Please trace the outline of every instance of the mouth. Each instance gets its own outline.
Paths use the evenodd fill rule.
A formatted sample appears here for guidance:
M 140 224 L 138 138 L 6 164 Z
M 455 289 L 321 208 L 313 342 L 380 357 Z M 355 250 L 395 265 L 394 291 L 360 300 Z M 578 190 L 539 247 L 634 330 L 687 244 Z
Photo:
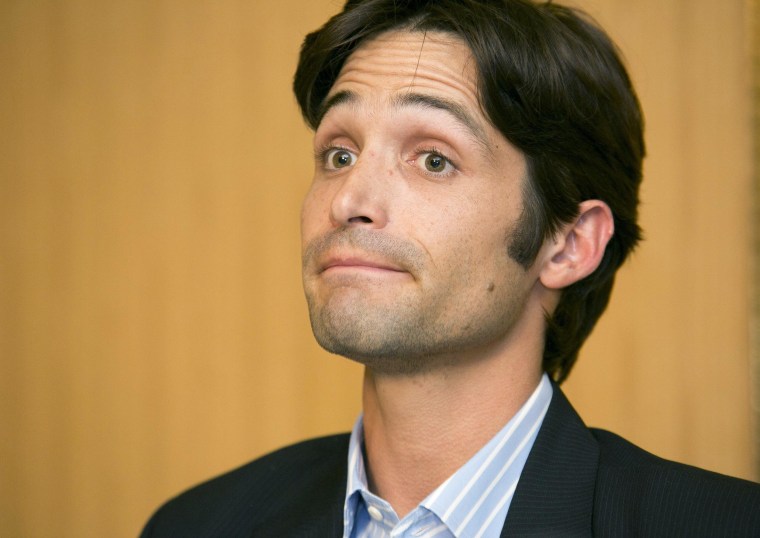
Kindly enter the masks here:
M 324 263 L 320 264 L 319 273 L 333 273 L 342 272 L 361 271 L 373 273 L 402 273 L 406 272 L 402 267 L 387 261 L 361 256 L 334 256 L 326 259 Z

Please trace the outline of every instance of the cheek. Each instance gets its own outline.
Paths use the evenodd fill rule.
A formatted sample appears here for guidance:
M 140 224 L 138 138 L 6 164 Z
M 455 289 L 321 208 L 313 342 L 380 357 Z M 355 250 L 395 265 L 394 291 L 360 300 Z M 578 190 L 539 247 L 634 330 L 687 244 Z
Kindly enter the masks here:
M 304 198 L 301 208 L 301 230 L 302 238 L 304 242 L 319 234 L 321 228 L 325 227 L 329 221 L 329 195 L 324 187 L 315 182 L 311 186 Z
M 488 249 L 484 243 L 484 238 L 474 230 L 461 225 L 461 221 L 458 221 L 456 215 L 448 214 L 450 225 L 439 223 L 431 228 L 432 232 L 427 234 L 428 240 L 425 245 L 435 262 L 436 270 L 443 279 L 448 280 L 450 285 L 456 287 L 466 286 L 476 280 L 484 269 L 484 255 L 488 253 Z
M 474 220 L 457 218 L 455 214 L 448 214 L 451 225 L 446 227 L 448 233 L 439 235 L 435 243 L 431 243 L 430 248 L 438 253 L 438 270 L 455 286 L 461 286 L 469 288 L 487 289 L 503 280 L 506 274 L 512 271 L 506 243 L 508 233 L 503 219 L 498 219 L 484 211 Z

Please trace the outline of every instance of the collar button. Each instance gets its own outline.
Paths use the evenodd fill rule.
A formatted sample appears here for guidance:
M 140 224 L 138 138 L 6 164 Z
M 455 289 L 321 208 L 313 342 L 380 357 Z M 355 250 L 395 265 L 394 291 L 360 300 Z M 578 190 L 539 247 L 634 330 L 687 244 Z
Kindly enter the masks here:
M 369 506 L 367 510 L 371 518 L 379 522 L 383 520 L 383 515 L 381 511 L 377 508 L 374 506 Z

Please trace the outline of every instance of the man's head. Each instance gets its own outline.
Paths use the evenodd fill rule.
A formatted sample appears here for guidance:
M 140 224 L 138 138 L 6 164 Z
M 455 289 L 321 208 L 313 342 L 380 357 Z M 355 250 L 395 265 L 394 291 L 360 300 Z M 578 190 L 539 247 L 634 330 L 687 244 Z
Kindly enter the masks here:
M 615 272 L 639 238 L 636 210 L 644 147 L 639 105 L 613 44 L 599 29 L 575 11 L 553 4 L 536 4 L 520 0 L 350 0 L 343 11 L 305 41 L 293 86 L 306 122 L 317 131 L 315 143 L 325 151 L 318 161 L 315 184 L 304 206 L 305 233 L 316 223 L 320 198 L 330 197 L 330 226 L 305 238 L 305 281 L 312 314 L 327 324 L 314 328 L 321 343 L 336 352 L 350 354 L 329 342 L 330 332 L 353 322 L 354 338 L 365 338 L 381 320 L 412 341 L 431 326 L 443 332 L 417 349 L 418 353 L 456 351 L 456 341 L 482 346 L 498 331 L 514 331 L 530 289 L 522 283 L 539 276 L 536 261 L 545 245 L 577 218 L 585 200 L 601 200 L 614 216 L 614 234 L 594 271 L 565 287 L 547 322 L 543 368 L 557 379 L 566 377 L 582 344 L 607 304 Z M 451 287 L 449 302 L 440 297 L 423 309 L 411 305 L 415 299 L 401 293 L 397 301 L 408 302 L 407 316 L 396 317 L 397 308 L 380 309 L 377 320 L 361 306 L 368 293 L 395 290 L 377 281 L 340 296 L 354 307 L 333 318 L 318 310 L 321 299 L 310 293 L 307 271 L 322 271 L 317 253 L 352 249 L 374 254 L 412 277 L 421 293 L 431 292 L 428 282 Z M 451 187 L 453 198 L 438 197 L 441 189 L 422 194 L 389 159 L 396 153 L 424 172 L 437 174 L 451 166 L 465 176 L 476 168 L 482 181 L 477 195 Z M 392 138 L 400 147 L 379 153 L 381 134 L 422 121 L 468 136 L 473 146 L 464 150 L 464 159 L 483 154 L 459 169 L 455 159 L 429 140 L 439 140 L 437 132 L 413 131 Z M 375 178 L 362 207 L 336 201 L 337 183 L 347 178 L 346 166 L 356 178 L 366 173 Z M 426 244 L 437 233 L 452 234 L 460 230 L 457 247 L 450 251 L 449 281 L 431 272 L 439 260 Z M 428 238 L 402 237 L 380 222 L 390 214 L 383 204 L 403 206 L 393 209 L 393 224 L 406 218 L 407 229 L 420 227 Z M 429 147 L 408 151 L 400 146 L 405 136 L 424 139 Z M 398 67 L 395 80 L 378 78 L 387 66 Z M 469 213 L 451 200 L 470 202 Z M 370 167 L 369 154 L 383 164 Z M 459 317 L 441 310 L 455 309 L 460 305 Z M 494 232 L 504 234 L 500 243 L 491 238 Z M 501 325 L 486 318 L 502 315 Z M 425 118 L 423 109 L 441 116 Z M 382 96 L 370 86 L 382 86 Z M 403 115 L 416 107 L 418 115 Z M 450 218 L 436 223 L 436 215 Z

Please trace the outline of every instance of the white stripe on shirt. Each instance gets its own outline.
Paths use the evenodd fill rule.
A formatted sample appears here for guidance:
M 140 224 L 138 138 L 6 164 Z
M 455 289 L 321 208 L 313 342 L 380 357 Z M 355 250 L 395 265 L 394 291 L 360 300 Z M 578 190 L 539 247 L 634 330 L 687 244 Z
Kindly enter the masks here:
M 506 517 L 523 468 L 541 425 L 552 397 L 552 386 L 545 374 L 531 396 L 506 425 L 466 463 L 400 521 L 390 504 L 369 491 L 362 451 L 363 437 L 363 421 L 360 415 L 350 438 L 346 502 L 344 506 L 344 538 L 363 538 L 407 536 L 435 538 L 498 537 Z M 377 521 L 370 516 L 368 510 L 370 506 L 382 513 L 382 521 Z

